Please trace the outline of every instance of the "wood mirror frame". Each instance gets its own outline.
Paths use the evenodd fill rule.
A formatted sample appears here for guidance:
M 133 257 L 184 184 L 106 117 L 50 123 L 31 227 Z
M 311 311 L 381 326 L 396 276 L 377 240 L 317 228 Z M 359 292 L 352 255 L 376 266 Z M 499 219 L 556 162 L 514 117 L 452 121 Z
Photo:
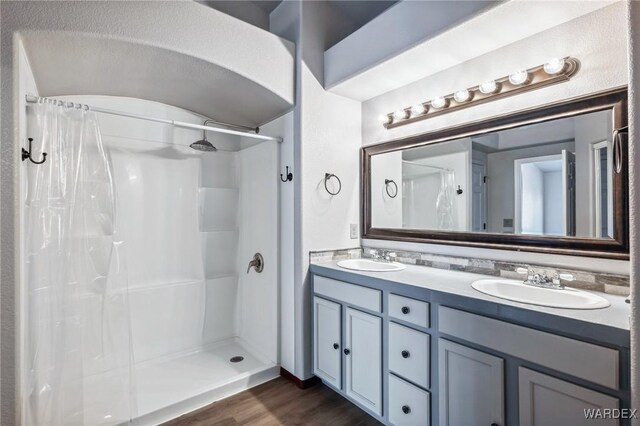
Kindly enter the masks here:
M 627 126 L 627 87 L 542 106 L 484 120 L 368 146 L 361 148 L 361 200 L 362 238 L 463 246 L 584 256 L 618 259 L 629 259 L 628 141 Z M 613 125 L 613 157 L 620 156 L 621 170 L 613 175 L 613 239 L 581 237 L 552 236 L 431 230 L 425 229 L 376 228 L 372 226 L 371 197 L 371 155 L 387 153 L 527 125 L 599 111 L 612 109 Z

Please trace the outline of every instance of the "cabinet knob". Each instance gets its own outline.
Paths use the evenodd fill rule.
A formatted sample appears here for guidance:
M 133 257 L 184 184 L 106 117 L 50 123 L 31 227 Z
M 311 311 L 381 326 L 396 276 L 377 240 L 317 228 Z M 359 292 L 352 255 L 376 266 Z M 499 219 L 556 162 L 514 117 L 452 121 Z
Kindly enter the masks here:
M 405 350 L 404 349 L 401 353 L 402 357 L 406 359 L 407 357 L 408 359 L 410 355 L 409 351 Z
M 491 426 L 500 426 L 496 423 L 491 423 Z
M 403 306 L 401 309 L 401 312 L 404 314 L 409 314 L 410 310 L 411 309 L 407 306 Z
M 343 351 L 345 355 L 349 355 L 350 354 L 350 350 L 347 348 L 346 347 Z
M 407 405 L 403 405 L 402 408 L 403 413 L 405 414 L 409 414 L 411 411 L 410 407 Z
M 334 343 L 333 346 L 333 348 L 337 350 L 339 348 L 339 344 L 338 343 Z

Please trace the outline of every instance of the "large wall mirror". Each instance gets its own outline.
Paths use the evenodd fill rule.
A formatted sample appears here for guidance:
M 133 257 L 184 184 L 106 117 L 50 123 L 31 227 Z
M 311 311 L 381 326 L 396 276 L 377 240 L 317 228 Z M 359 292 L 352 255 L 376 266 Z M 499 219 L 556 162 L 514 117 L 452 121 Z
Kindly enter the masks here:
M 628 259 L 628 201 L 626 88 L 615 91 L 547 106 L 445 130 L 363 148 L 362 163 L 363 180 L 362 207 L 365 238 L 373 238 L 502 248 Z

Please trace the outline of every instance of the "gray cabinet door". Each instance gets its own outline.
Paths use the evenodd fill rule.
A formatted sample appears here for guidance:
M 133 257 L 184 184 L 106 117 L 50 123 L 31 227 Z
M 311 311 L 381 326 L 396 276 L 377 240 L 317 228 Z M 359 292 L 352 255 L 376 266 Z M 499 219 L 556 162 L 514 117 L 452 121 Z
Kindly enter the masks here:
M 345 357 L 346 361 L 345 368 L 345 386 L 347 395 L 372 412 L 378 415 L 382 415 L 382 337 L 381 318 L 347 307 L 346 314 Z
M 439 396 L 439 425 L 444 426 L 463 426 L 476 425 L 489 426 L 494 424 L 500 426 L 504 425 L 504 375 L 503 359 L 442 339 L 438 339 Z
M 341 305 L 318 297 L 314 297 L 314 326 L 313 330 L 314 336 L 314 374 L 338 389 L 342 388 L 341 387 Z
M 618 409 L 619 405 L 618 399 L 570 383 L 523 367 L 519 367 L 518 375 L 519 385 L 519 417 L 521 426 L 535 426 L 558 425 L 570 426 L 575 425 L 600 426 L 607 425 L 618 425 L 618 420 L 599 418 L 599 414 L 604 414 L 607 409 Z

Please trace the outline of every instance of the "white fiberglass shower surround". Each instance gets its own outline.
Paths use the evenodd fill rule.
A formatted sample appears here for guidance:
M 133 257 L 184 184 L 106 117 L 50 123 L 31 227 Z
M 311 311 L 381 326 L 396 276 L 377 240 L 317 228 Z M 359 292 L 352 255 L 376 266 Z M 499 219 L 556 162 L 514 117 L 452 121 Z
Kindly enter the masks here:
M 138 99 L 104 96 L 56 96 L 60 101 L 75 102 L 75 108 L 45 101 L 31 103 L 27 108 L 27 133 L 33 137 L 33 158 L 37 161 L 43 151 L 49 153 L 44 164 L 24 163 L 24 316 L 23 416 L 26 424 L 79 424 L 156 423 L 279 375 L 278 358 L 278 174 L 279 143 L 274 140 L 256 140 L 243 136 L 206 132 L 217 152 L 202 152 L 189 146 L 202 138 L 201 130 L 179 128 L 169 124 L 89 111 L 78 104 L 200 125 L 206 118 L 175 107 Z M 246 270 L 256 252 L 264 257 L 264 271 Z

